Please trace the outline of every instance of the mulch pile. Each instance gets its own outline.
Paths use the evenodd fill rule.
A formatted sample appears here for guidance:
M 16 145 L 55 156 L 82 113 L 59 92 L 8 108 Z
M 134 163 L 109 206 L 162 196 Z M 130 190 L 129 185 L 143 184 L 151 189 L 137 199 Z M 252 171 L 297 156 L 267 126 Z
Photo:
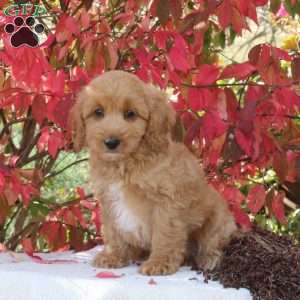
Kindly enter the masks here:
M 232 240 L 230 244 L 225 249 L 224 258 L 218 270 L 204 273 L 206 280 L 219 280 L 225 287 L 242 288 L 248 288 L 252 294 L 254 300 L 300 300 L 300 245 L 294 245 L 293 242 L 286 237 L 282 237 L 267 231 L 255 227 L 251 232 L 245 233 L 239 237 Z

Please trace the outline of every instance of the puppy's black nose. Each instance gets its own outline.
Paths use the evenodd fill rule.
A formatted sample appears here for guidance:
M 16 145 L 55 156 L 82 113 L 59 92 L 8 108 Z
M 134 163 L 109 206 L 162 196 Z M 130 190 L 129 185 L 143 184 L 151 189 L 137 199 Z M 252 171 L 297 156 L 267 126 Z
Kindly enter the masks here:
M 105 139 L 104 142 L 104 143 L 108 149 L 113 150 L 117 148 L 121 141 L 119 139 L 115 138 L 107 138 L 109 139 Z

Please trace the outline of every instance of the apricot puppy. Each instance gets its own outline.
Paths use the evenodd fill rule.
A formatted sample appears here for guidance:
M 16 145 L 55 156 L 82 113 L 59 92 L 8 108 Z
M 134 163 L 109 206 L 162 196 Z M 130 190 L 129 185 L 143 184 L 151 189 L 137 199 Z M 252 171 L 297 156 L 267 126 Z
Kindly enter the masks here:
M 71 112 L 74 146 L 78 151 L 86 145 L 90 154 L 90 177 L 95 194 L 101 202 L 103 227 L 104 250 L 96 255 L 93 262 L 94 267 L 117 268 L 128 265 L 131 260 L 140 259 L 143 252 L 148 252 L 149 256 L 139 269 L 140 273 L 148 275 L 164 275 L 176 272 L 190 252 L 188 248 L 190 244 L 196 245 L 195 260 L 203 269 L 213 269 L 220 261 L 222 249 L 236 230 L 235 222 L 226 205 L 217 192 L 206 183 L 203 173 L 196 158 L 183 144 L 172 141 L 171 130 L 175 121 L 175 113 L 169 105 L 165 94 L 151 85 L 146 84 L 133 75 L 122 71 L 110 71 L 96 78 L 81 91 Z

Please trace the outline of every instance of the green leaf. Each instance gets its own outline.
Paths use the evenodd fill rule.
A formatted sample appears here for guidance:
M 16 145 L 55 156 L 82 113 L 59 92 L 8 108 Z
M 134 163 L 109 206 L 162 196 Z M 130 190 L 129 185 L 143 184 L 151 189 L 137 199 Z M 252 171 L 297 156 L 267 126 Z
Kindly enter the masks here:
M 203 49 L 205 54 L 209 54 L 210 51 L 209 51 L 212 38 L 212 30 L 211 25 L 205 33 L 204 36 L 204 47 Z
M 68 5 L 66 5 L 64 0 L 59 0 L 60 6 L 62 10 L 62 11 L 66 11 L 68 7 L 66 6 Z
M 293 18 L 296 14 L 300 15 L 300 5 L 299 1 L 296 1 L 296 4 L 292 4 L 291 0 L 286 0 L 284 4 L 285 8 L 289 14 L 293 16 Z
M 215 38 L 215 41 L 217 44 L 218 45 L 223 49 L 225 48 L 226 37 L 224 31 L 222 31 L 218 33 Z
M 34 200 L 30 203 L 29 210 L 32 216 L 33 217 L 35 218 L 44 217 L 49 213 L 49 209 L 46 205 L 39 201 L 34 201 Z
M 229 40 L 229 45 L 232 45 L 234 41 L 236 36 L 236 32 L 234 31 L 232 27 L 230 27 Z

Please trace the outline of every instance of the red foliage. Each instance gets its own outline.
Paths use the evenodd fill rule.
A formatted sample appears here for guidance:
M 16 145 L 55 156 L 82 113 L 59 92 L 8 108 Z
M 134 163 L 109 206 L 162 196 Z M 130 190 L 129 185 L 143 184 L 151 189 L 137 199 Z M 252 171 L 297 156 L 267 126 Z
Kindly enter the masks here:
M 212 31 L 226 36 L 228 27 L 240 36 L 248 28 L 247 17 L 257 22 L 257 8 L 266 4 L 266 0 L 233 0 L 211 1 L 206 0 L 190 1 L 183 0 L 127 1 L 63 1 L 48 3 L 47 8 L 52 17 L 46 29 L 47 40 L 35 49 L 24 45 L 18 48 L 11 46 L 10 37 L 4 30 L 4 25 L 12 21 L 12 17 L 0 15 L 0 37 L 4 44 L 0 52 L 0 85 L 0 116 L 3 123 L 0 133 L 0 230 L 11 212 L 11 208 L 21 203 L 27 208 L 35 197 L 39 197 L 42 186 L 60 152 L 71 150 L 70 137 L 67 126 L 68 113 L 80 88 L 96 75 L 112 69 L 122 69 L 136 74 L 143 80 L 152 82 L 162 88 L 171 87 L 179 100 L 174 105 L 187 131 L 185 141 L 188 146 L 196 146 L 214 185 L 229 202 L 239 224 L 246 226 L 250 225 L 248 214 L 240 207 L 246 200 L 251 213 L 256 214 L 266 205 L 266 185 L 258 185 L 251 188 L 247 198 L 235 186 L 243 185 L 258 172 L 273 167 L 278 177 L 278 187 L 286 181 L 295 182 L 299 180 L 298 156 L 297 149 L 300 139 L 300 131 L 295 121 L 299 112 L 300 98 L 295 87 L 299 82 L 299 57 L 267 44 L 256 45 L 249 53 L 249 60 L 224 67 L 218 65 L 216 58 L 209 50 L 214 47 L 211 37 Z M 25 234 L 34 242 L 37 234 L 47 240 L 51 250 L 65 249 L 70 246 L 78 250 L 90 246 L 93 240 L 84 243 L 84 234 L 92 223 L 99 236 L 101 223 L 98 203 L 87 200 L 82 190 L 78 190 L 79 200 L 69 205 L 51 206 L 51 213 Z M 272 198 L 272 212 L 280 222 L 285 223 L 283 198 L 285 193 L 281 191 Z M 13 124 L 22 123 L 22 136 L 17 146 L 11 136 Z M 23 245 L 25 251 L 31 251 L 29 240 L 25 238 Z M 281 66 L 283 61 L 291 64 L 291 73 Z M 29 170 L 27 165 L 35 161 L 35 167 Z M 1 10 L 8 5 L 5 1 L 0 4 Z M 228 83 L 227 79 L 235 79 L 234 84 Z M 88 219 L 85 211 L 92 211 Z

